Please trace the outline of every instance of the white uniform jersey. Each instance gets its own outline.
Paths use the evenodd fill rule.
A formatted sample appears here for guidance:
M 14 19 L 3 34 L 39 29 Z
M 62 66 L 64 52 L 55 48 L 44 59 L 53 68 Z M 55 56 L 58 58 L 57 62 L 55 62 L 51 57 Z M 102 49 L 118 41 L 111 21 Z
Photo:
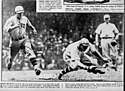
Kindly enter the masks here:
M 14 16 L 10 17 L 7 21 L 4 26 L 4 32 L 7 33 L 8 33 L 8 31 L 10 28 L 10 26 L 14 26 L 16 24 L 20 24 L 20 27 L 14 29 L 10 32 L 9 33 L 11 37 L 12 38 L 16 39 L 17 38 L 22 37 L 26 35 L 26 26 L 28 26 L 26 25 L 31 26 L 31 24 L 27 17 L 26 16 L 22 16 L 22 17 L 19 21 L 19 18 L 18 20 L 15 14 Z
M 77 42 L 75 42 L 69 45 L 68 46 L 65 51 L 63 55 L 64 60 L 67 60 L 68 58 L 67 59 L 68 56 L 72 58 L 69 59 L 73 60 L 80 60 L 80 51 L 78 49 L 79 41 Z
M 115 33 L 119 33 L 119 32 L 115 25 L 111 23 L 107 24 L 105 23 L 103 23 L 99 25 L 95 32 L 95 33 L 100 34 L 100 37 L 115 37 Z

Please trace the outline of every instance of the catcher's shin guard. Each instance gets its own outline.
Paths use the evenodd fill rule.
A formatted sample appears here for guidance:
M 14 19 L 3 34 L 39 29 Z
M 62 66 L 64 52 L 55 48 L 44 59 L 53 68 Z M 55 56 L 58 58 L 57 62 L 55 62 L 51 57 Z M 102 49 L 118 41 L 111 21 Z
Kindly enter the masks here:
M 39 63 L 37 62 L 36 58 L 31 58 L 30 61 L 32 64 L 34 68 L 36 75 L 40 75 L 41 71 L 39 67 Z
M 66 69 L 62 70 L 59 74 L 58 79 L 61 80 L 61 77 L 69 72 L 79 70 L 76 68 L 74 69 L 68 66 Z

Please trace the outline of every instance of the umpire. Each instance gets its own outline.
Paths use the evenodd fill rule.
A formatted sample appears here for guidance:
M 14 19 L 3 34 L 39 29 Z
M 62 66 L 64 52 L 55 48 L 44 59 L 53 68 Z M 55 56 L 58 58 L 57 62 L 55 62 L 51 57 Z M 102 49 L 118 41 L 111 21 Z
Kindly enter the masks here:
M 105 57 L 111 60 L 112 65 L 113 63 L 113 69 L 114 67 L 116 71 L 117 69 L 117 64 L 116 63 L 118 59 L 118 55 L 117 46 L 116 47 L 117 43 L 116 41 L 118 40 L 118 35 L 119 31 L 118 30 L 114 24 L 109 22 L 110 20 L 110 16 L 111 15 L 107 14 L 105 15 L 104 16 L 104 20 L 105 22 L 100 24 L 97 28 L 95 32 L 96 34 L 96 39 L 95 37 L 96 42 L 96 46 L 100 45 L 99 44 L 99 35 L 101 39 L 101 41 L 102 53 L 104 57 Z
M 11 57 L 9 62 L 8 65 L 8 70 L 10 70 L 12 66 L 12 62 L 19 51 L 19 50 L 23 50 L 23 51 L 28 57 L 30 61 L 34 68 L 36 75 L 40 75 L 41 71 L 39 67 L 39 63 L 36 60 L 36 56 L 33 51 L 31 47 L 31 44 L 27 35 L 26 30 L 27 25 L 33 30 L 34 34 L 37 34 L 37 31 L 36 30 L 27 17 L 23 15 L 24 13 L 24 8 L 21 6 L 16 6 L 15 9 L 15 15 L 11 16 L 6 22 L 4 26 L 4 34 L 9 35 L 10 39 L 10 43 L 9 45 L 10 49 L 10 53 Z

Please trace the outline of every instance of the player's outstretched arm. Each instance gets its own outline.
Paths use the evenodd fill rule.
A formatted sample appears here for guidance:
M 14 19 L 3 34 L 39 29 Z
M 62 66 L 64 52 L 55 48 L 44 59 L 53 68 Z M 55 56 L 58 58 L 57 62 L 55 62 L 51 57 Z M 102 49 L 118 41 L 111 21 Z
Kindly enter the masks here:
M 35 28 L 31 23 L 29 20 L 30 19 L 27 19 L 28 23 L 27 21 L 28 26 L 32 29 L 34 34 L 37 34 L 37 32 Z

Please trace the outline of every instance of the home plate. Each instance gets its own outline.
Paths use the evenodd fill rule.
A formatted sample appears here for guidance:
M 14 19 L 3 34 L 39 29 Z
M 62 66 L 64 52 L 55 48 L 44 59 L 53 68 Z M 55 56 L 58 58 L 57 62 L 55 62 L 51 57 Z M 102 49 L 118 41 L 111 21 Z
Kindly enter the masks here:
M 57 75 L 55 74 L 42 74 L 38 76 L 40 78 L 38 79 L 43 79 L 48 80 L 57 78 Z

